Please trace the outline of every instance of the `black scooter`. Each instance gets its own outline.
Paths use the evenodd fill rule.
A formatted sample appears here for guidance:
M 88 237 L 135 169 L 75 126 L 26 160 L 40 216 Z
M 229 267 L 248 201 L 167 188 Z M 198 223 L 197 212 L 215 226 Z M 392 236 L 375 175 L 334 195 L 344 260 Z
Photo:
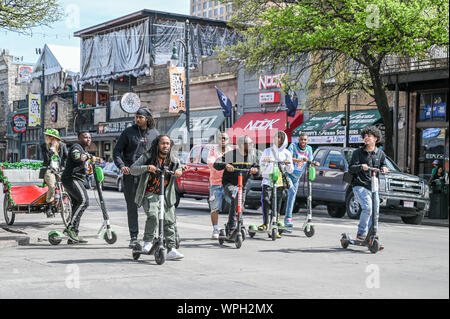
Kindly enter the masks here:
M 378 220 L 379 216 L 378 212 L 372 210 L 372 222 L 367 235 L 364 240 L 357 239 L 353 239 L 349 233 L 343 233 L 340 241 L 342 246 L 345 250 L 350 245 L 361 246 L 368 247 L 371 253 L 376 253 L 380 250 L 381 246 L 380 241 L 375 229 L 378 229 Z M 371 182 L 372 202 L 375 203 L 375 195 L 378 191 L 379 183 L 376 173 L 382 173 L 380 169 L 370 167 L 369 169 L 371 173 Z M 373 210 L 373 204 L 372 207 Z
M 223 245 L 225 241 L 235 243 L 236 248 L 240 249 L 244 240 L 245 240 L 246 234 L 245 228 L 243 224 L 243 214 L 244 200 L 245 200 L 243 196 L 244 192 L 243 177 L 243 173 L 249 173 L 250 169 L 244 169 L 234 168 L 234 171 L 239 173 L 238 180 L 238 186 L 234 186 L 234 190 L 232 195 L 232 200 L 237 197 L 237 208 L 235 212 L 237 223 L 237 227 L 230 232 L 225 224 L 225 229 L 219 229 L 219 236 L 218 240 L 220 245 Z M 230 205 L 229 208 L 230 209 L 235 205 Z
M 109 244 L 114 244 L 117 240 L 117 236 L 115 232 L 111 227 L 107 210 L 105 204 L 102 191 L 101 183 L 104 178 L 103 171 L 101 167 L 96 167 L 95 161 L 91 161 L 91 163 L 93 170 L 96 187 L 104 222 L 103 223 L 98 231 L 96 235 L 91 235 L 83 236 L 83 238 L 100 238 L 103 232 L 103 239 Z M 69 237 L 64 235 L 60 232 L 55 230 L 48 233 L 48 240 L 52 245 L 56 245 L 60 244 L 63 239 L 69 239 Z M 89 155 L 89 158 L 92 159 L 92 156 Z
M 157 195 L 159 196 L 160 209 L 159 212 L 158 237 L 154 238 L 152 246 L 149 252 L 144 251 L 140 243 L 136 243 L 132 250 L 132 256 L 134 260 L 138 260 L 141 255 L 154 255 L 156 263 L 159 265 L 163 265 L 166 259 L 167 249 L 165 246 L 164 233 L 165 194 L 165 173 L 168 173 L 170 175 L 174 175 L 176 168 L 172 171 L 168 171 L 168 167 L 163 167 L 161 168 L 157 168 L 157 172 L 160 174 L 161 190 L 161 195 Z M 179 246 L 180 241 L 178 236 L 178 232 L 176 230 L 176 246 Z

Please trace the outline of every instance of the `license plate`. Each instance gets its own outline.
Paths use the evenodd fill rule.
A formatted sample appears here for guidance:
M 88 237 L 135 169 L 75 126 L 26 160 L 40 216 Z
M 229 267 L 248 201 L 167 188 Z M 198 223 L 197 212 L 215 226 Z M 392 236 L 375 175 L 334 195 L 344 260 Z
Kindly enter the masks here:
M 414 208 L 414 202 L 404 201 L 404 207 L 410 208 Z

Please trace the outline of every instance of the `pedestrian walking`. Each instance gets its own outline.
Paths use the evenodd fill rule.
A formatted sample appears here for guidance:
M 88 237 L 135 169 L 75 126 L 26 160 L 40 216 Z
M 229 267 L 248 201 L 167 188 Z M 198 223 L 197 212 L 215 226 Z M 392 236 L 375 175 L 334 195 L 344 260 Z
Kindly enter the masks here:
M 160 134 L 155 128 L 155 124 L 152 116 L 149 110 L 145 108 L 141 108 L 136 112 L 135 119 L 135 124 L 123 131 L 113 151 L 113 159 L 116 166 L 123 172 L 124 195 L 127 206 L 128 225 L 130 237 L 130 248 L 135 246 L 139 232 L 138 217 L 138 208 L 135 202 L 136 191 L 139 183 L 139 176 L 130 175 L 130 166 L 148 150 L 151 146 L 153 140 Z

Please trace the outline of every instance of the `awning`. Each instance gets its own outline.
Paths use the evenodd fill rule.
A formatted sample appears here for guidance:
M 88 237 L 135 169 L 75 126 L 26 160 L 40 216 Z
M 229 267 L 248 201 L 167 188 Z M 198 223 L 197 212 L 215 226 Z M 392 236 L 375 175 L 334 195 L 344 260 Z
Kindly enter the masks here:
M 308 144 L 335 144 L 344 143 L 345 135 L 345 127 L 341 125 L 341 119 L 345 117 L 345 112 L 336 112 L 332 113 L 324 113 L 315 115 L 293 130 L 293 136 L 298 136 L 300 132 L 305 133 L 308 137 Z M 368 126 L 374 125 L 384 131 L 384 125 L 378 110 L 364 110 L 362 111 L 354 111 L 350 113 L 350 118 L 349 143 L 363 143 L 360 133 L 362 129 Z
M 303 122 L 303 112 L 299 110 L 296 112 L 295 117 L 288 117 L 290 125 L 290 129 L 286 129 L 286 119 L 287 115 L 285 111 L 277 112 L 269 112 L 265 113 L 261 112 L 253 113 L 246 113 L 240 117 L 230 129 L 228 129 L 228 133 L 232 142 L 236 144 L 239 137 L 246 135 L 252 138 L 254 144 L 271 143 L 272 141 L 272 137 L 279 131 L 283 131 L 287 134 L 290 142 L 293 129 Z
M 190 136 L 193 140 L 194 144 L 199 143 L 209 143 L 223 123 L 225 118 L 221 109 L 216 109 L 214 110 L 207 110 L 190 112 Z M 188 143 L 187 137 L 186 116 L 183 112 L 179 117 L 177 121 L 175 122 L 167 133 L 176 144 L 184 144 Z

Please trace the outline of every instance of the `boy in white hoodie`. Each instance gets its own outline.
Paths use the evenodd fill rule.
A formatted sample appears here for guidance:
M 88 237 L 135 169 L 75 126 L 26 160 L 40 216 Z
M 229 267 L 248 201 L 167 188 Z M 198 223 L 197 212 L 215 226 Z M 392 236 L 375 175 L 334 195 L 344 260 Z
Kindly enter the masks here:
M 260 160 L 260 166 L 263 178 L 262 185 L 262 200 L 263 224 L 257 228 L 261 231 L 267 230 L 269 221 L 269 212 L 272 207 L 272 190 L 274 182 L 270 178 L 270 176 L 273 172 L 273 167 L 278 164 L 269 162 L 270 161 L 283 162 L 279 164 L 280 172 L 278 176 L 278 180 L 274 183 L 277 188 L 277 210 L 276 214 L 280 214 L 283 191 L 283 173 L 292 173 L 294 169 L 292 158 L 292 154 L 287 150 L 288 138 L 285 132 L 279 131 L 274 137 L 272 146 L 264 150 Z M 289 179 L 286 179 L 289 184 Z

